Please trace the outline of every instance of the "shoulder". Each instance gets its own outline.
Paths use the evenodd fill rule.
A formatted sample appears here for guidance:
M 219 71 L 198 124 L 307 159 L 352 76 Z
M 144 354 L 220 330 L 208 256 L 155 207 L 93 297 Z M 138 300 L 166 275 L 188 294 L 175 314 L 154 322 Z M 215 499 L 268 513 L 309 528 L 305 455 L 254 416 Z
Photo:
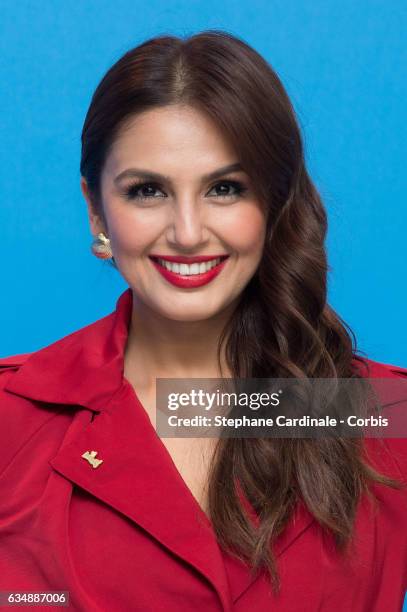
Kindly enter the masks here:
M 398 438 L 394 437 L 390 438 L 365 438 L 365 448 L 370 462 L 378 469 L 390 476 L 403 481 L 407 484 L 407 438 L 403 437 Z M 355 364 L 359 372 L 365 377 L 372 378 L 389 378 L 394 380 L 394 384 L 386 385 L 386 392 L 390 394 L 390 398 L 386 398 L 386 403 L 397 405 L 397 409 L 401 414 L 405 413 L 405 417 L 407 420 L 407 368 L 403 366 L 394 364 L 381 362 L 365 358 L 357 358 Z
M 0 431 L 0 475 L 19 449 L 30 437 L 50 416 L 49 412 L 46 413 L 42 406 L 26 398 L 8 392 L 5 388 L 10 380 L 33 353 L 24 353 L 0 358 L 0 420 L 1 424 Z

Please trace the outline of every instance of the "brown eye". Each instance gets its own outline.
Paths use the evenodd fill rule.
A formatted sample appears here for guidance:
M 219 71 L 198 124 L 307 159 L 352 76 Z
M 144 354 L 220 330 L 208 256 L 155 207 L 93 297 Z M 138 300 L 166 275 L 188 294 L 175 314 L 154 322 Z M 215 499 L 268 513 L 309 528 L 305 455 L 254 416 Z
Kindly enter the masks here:
M 124 195 L 129 199 L 147 200 L 156 197 L 168 197 L 165 195 L 156 196 L 156 192 L 160 190 L 158 184 L 154 183 L 134 183 L 125 190 Z
M 242 184 L 236 181 L 223 181 L 217 183 L 212 189 L 211 191 L 215 190 L 218 192 L 215 194 L 217 198 L 222 197 L 235 197 L 239 196 L 247 190 Z

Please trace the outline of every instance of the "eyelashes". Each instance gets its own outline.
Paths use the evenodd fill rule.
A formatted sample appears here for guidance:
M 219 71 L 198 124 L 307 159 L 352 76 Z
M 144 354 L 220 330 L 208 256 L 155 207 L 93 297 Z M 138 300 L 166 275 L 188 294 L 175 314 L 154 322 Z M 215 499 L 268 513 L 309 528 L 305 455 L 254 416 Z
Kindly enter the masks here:
M 163 192 L 160 185 L 158 183 L 150 182 L 134 182 L 123 190 L 123 195 L 129 200 L 135 200 L 144 201 L 168 197 L 167 195 L 155 195 L 154 192 L 159 191 Z M 214 196 L 217 199 L 229 199 L 239 197 L 248 190 L 240 181 L 224 180 L 218 182 L 209 190 L 212 191 L 220 187 L 227 187 L 228 191 L 231 187 L 233 191 L 226 193 L 219 193 Z

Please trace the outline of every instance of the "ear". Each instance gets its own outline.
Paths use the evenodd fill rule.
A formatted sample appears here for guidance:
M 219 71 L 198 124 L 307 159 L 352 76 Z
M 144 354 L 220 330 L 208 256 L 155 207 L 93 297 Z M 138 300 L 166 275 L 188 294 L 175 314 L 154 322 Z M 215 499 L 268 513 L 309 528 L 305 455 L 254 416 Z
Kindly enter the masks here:
M 97 213 L 85 178 L 82 175 L 80 181 L 80 186 L 81 190 L 86 202 L 90 226 L 92 235 L 97 236 L 98 233 L 103 232 L 107 235 L 106 227 L 101 216 Z

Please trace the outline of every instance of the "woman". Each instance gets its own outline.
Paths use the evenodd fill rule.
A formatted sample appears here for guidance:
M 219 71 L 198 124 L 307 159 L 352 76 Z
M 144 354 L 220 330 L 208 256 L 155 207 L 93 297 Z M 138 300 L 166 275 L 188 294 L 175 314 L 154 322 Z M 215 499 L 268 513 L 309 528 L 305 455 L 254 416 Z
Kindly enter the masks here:
M 94 93 L 82 131 L 81 186 L 88 210 L 95 256 L 110 260 L 129 285 L 111 314 L 34 353 L 2 359 L 1 420 L 0 587 L 2 591 L 69 592 L 69 609 L 91 611 L 294 610 L 399 611 L 407 581 L 406 489 L 407 455 L 403 439 L 318 439 L 223 438 L 159 438 L 155 430 L 155 378 L 319 378 L 406 377 L 407 370 L 358 356 L 353 333 L 327 303 L 326 211 L 305 167 L 301 137 L 293 108 L 277 75 L 261 56 L 240 39 L 220 31 L 206 31 L 183 40 L 172 36 L 156 37 L 129 51 L 108 71 Z

